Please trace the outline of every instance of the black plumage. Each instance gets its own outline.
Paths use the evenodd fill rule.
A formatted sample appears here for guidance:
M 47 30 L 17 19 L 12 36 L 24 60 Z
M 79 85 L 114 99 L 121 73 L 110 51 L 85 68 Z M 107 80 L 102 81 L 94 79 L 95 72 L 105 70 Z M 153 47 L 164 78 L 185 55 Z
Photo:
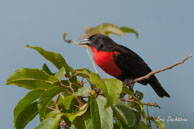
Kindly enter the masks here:
M 102 51 L 106 53 L 113 52 L 113 53 L 116 52 L 120 54 L 113 55 L 114 60 L 114 64 L 116 64 L 122 72 L 122 73 L 119 77 L 115 77 L 118 79 L 124 82 L 127 80 L 131 80 L 146 75 L 152 71 L 150 68 L 140 56 L 128 48 L 124 46 L 120 45 L 116 43 L 110 38 L 107 36 L 100 34 L 97 34 L 90 36 L 85 42 L 84 44 L 90 46 L 95 47 L 97 51 Z M 157 78 L 154 75 L 149 78 L 139 82 L 140 83 L 144 85 L 150 84 L 151 86 L 157 94 L 158 96 L 162 97 L 167 96 L 165 97 L 170 97 L 168 93 L 163 89 Z M 114 68 L 113 71 L 114 73 Z

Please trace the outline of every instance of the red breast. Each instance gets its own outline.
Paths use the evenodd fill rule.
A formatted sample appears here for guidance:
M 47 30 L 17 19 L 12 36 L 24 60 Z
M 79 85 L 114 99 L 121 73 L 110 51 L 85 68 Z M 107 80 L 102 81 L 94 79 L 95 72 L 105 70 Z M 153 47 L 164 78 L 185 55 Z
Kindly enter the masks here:
M 121 77 L 119 76 L 123 73 L 122 72 L 119 68 L 114 62 L 114 56 L 116 56 L 120 53 L 115 51 L 113 52 L 97 51 L 95 47 L 91 46 L 90 47 L 93 52 L 94 61 L 95 61 L 98 66 L 104 70 L 104 71 L 112 76 L 117 77 L 115 78 Z

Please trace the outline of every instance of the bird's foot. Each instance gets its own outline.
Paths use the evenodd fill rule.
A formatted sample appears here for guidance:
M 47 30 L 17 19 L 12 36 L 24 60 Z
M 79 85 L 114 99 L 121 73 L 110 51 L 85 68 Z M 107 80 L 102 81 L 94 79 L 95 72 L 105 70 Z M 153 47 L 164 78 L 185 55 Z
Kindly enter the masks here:
M 129 90 L 131 90 L 134 94 L 134 89 L 133 91 L 134 84 L 132 79 L 125 79 L 123 82 L 124 85 L 128 86 Z

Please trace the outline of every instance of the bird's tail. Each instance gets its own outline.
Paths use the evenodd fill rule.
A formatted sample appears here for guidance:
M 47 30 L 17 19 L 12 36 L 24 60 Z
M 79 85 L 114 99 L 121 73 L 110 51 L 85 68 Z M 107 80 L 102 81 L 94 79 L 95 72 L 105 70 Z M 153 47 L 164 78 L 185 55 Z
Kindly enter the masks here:
M 170 96 L 164 89 L 159 82 L 155 76 L 151 76 L 153 77 L 150 77 L 150 79 L 146 81 L 151 85 L 151 86 L 157 94 L 159 97 L 164 97 L 165 96 L 170 98 Z

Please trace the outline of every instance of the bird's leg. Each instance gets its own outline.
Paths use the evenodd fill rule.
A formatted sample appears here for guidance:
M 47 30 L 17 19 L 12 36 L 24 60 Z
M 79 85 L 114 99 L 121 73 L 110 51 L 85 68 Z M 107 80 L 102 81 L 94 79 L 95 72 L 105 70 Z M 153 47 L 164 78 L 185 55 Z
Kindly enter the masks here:
M 123 82 L 123 84 L 129 87 L 129 91 L 130 90 L 134 93 L 133 87 L 134 87 L 133 79 L 125 79 Z

